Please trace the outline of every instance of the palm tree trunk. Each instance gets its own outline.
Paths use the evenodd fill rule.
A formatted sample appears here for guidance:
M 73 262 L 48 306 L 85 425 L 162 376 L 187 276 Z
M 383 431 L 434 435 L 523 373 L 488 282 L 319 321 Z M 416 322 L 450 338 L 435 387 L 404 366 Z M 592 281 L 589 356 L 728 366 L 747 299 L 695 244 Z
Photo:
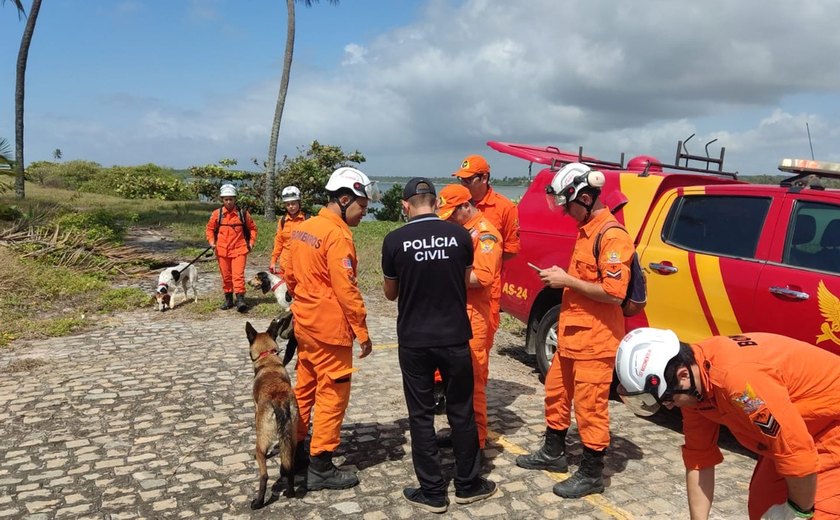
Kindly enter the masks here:
M 25 199 L 24 150 L 24 96 L 25 74 L 29 49 L 41 3 L 41 0 L 33 0 L 31 8 L 21 41 L 17 63 L 15 99 L 15 130 L 16 136 L 15 145 L 15 195 L 17 199 Z
M 276 160 L 280 126 L 287 93 L 293 56 L 295 36 L 295 0 L 287 0 L 288 17 L 287 22 L 287 35 L 283 68 L 281 80 L 270 139 L 267 166 L 265 189 L 265 217 L 271 221 L 276 218 L 274 205 L 275 203 L 274 188 L 276 177 Z

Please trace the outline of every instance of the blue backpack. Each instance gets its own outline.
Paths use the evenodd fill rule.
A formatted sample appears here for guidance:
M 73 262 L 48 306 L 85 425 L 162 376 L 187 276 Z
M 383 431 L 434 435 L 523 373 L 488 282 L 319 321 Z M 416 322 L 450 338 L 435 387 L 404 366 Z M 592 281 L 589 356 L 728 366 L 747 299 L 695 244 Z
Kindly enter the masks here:
M 629 317 L 640 313 L 645 308 L 647 297 L 646 278 L 638 257 L 637 253 L 634 252 L 631 264 L 631 274 L 626 295 L 621 305 L 624 316 Z M 600 244 L 603 234 L 608 230 L 612 228 L 620 228 L 627 234 L 626 230 L 620 223 L 613 221 L 609 221 L 601 230 L 596 237 L 593 247 L 593 252 L 597 265 L 600 253 Z M 598 266 L 598 273 L 599 279 L 604 279 Z

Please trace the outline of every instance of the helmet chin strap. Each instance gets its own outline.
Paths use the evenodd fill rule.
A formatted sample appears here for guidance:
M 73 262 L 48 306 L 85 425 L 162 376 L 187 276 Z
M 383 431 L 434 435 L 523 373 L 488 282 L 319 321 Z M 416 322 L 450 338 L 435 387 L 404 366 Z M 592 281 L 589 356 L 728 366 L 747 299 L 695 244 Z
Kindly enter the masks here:
M 338 204 L 341 210 L 341 217 L 344 222 L 347 223 L 346 216 L 346 211 L 349 207 L 351 205 L 355 202 L 358 197 L 354 193 L 346 204 L 342 204 L 338 200 Z

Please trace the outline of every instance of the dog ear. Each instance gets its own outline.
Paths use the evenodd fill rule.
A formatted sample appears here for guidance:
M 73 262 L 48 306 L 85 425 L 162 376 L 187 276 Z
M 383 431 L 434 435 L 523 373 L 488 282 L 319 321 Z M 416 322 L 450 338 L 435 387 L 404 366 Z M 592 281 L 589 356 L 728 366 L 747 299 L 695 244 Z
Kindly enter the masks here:
M 255 340 L 258 333 L 257 332 L 251 324 L 250 322 L 246 322 L 246 334 L 249 344 L 253 344 L 254 340 Z

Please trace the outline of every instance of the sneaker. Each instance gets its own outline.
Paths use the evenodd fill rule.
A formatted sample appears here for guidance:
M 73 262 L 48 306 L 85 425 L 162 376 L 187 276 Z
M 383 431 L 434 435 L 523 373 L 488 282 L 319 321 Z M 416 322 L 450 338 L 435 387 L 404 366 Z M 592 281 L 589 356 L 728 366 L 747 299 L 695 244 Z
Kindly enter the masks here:
M 447 511 L 448 505 L 446 498 L 433 499 L 426 497 L 420 488 L 404 488 L 403 495 L 406 500 L 417 507 L 430 512 L 440 514 Z
M 497 490 L 497 485 L 493 482 L 478 476 L 476 484 L 474 484 L 470 490 L 464 491 L 456 491 L 456 495 L 455 502 L 459 504 L 469 504 L 492 496 Z

